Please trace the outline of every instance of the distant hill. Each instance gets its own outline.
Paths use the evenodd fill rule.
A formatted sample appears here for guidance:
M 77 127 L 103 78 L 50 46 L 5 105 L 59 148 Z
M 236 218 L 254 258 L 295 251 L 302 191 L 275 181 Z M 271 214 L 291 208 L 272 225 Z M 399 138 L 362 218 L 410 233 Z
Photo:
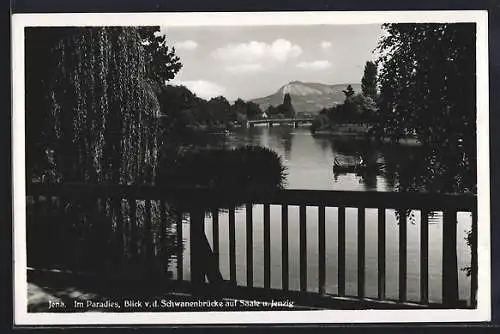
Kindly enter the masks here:
M 332 107 L 333 105 L 343 103 L 345 96 L 342 90 L 345 90 L 348 84 L 340 84 L 330 85 L 318 83 L 308 83 L 297 81 L 293 81 L 278 89 L 275 93 L 265 97 L 253 99 L 251 101 L 258 104 L 263 111 L 270 105 L 276 106 L 281 104 L 286 93 L 290 93 L 292 104 L 296 112 L 303 112 L 316 113 L 325 108 Z M 361 84 L 351 84 L 351 85 L 356 93 L 361 93 Z

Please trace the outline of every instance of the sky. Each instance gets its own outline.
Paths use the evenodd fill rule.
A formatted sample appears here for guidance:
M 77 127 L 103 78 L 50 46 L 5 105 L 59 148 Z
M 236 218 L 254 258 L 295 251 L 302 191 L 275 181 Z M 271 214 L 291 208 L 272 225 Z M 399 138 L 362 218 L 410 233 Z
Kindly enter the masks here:
M 161 31 L 166 34 L 168 45 L 174 46 L 183 66 L 181 70 L 169 84 L 177 85 L 182 84 L 199 96 L 206 99 L 222 95 L 231 101 L 241 98 L 246 100 L 269 95 L 291 81 L 314 82 L 328 84 L 360 83 L 366 61 L 376 59 L 374 51 L 383 32 L 380 25 L 365 24 L 367 25 L 317 25 L 295 26 L 229 26 L 162 27 Z

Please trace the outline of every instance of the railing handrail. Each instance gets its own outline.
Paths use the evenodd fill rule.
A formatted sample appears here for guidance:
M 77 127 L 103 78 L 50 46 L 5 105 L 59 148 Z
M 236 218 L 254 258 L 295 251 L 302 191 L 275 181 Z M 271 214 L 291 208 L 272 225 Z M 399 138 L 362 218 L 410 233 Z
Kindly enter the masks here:
M 27 195 L 44 195 L 42 194 L 80 196 L 114 197 L 157 200 L 170 200 L 176 203 L 197 204 L 207 208 L 241 205 L 246 203 L 259 204 L 275 204 L 342 207 L 382 208 L 395 209 L 422 209 L 438 211 L 449 210 L 475 212 L 477 205 L 477 196 L 473 194 L 447 194 L 408 192 L 349 191 L 327 190 L 273 189 L 253 189 L 223 188 L 217 189 L 202 187 L 175 187 L 136 185 L 104 185 L 82 184 L 50 184 L 32 183 L 27 185 Z
M 269 122 L 307 122 L 315 120 L 312 118 L 276 118 L 278 119 L 271 118 L 267 118 L 269 119 L 250 120 L 246 121 L 250 123 Z

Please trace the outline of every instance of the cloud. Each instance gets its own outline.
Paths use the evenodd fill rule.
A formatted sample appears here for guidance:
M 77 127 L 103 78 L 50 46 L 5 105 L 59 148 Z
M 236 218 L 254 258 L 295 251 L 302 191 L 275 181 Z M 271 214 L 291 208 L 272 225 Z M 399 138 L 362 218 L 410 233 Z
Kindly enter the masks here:
M 303 69 L 310 70 L 322 70 L 331 67 L 331 63 L 327 60 L 316 60 L 318 61 L 306 62 L 301 62 L 296 65 L 296 67 Z
M 182 85 L 184 86 L 201 98 L 206 99 L 223 95 L 226 91 L 225 88 L 213 82 L 208 81 L 204 80 L 193 80 L 189 81 L 176 81 L 169 84 L 174 85 Z
M 273 60 L 283 62 L 291 58 L 295 58 L 301 54 L 302 50 L 300 46 L 296 45 L 285 39 L 278 39 L 270 44 L 264 42 L 252 41 L 246 43 L 232 44 L 227 45 L 212 52 L 213 57 L 220 60 L 232 62 L 247 63 L 253 63 L 264 60 Z
M 328 41 L 322 41 L 320 44 L 321 48 L 326 49 L 331 47 L 332 45 L 332 43 Z
M 198 43 L 192 40 L 185 40 L 187 41 L 183 41 L 175 43 L 174 45 L 176 49 L 191 50 L 193 50 L 197 48 L 198 47 Z
M 225 67 L 226 70 L 231 73 L 236 74 L 242 74 L 259 72 L 264 70 L 264 68 L 262 64 L 258 63 L 251 63 L 249 64 L 244 64 L 230 65 Z

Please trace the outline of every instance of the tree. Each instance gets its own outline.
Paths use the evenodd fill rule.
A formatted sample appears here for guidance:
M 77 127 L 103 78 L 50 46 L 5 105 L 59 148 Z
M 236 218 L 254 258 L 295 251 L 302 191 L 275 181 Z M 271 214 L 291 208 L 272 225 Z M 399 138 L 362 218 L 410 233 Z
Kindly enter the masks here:
M 349 116 L 353 122 L 358 123 L 371 123 L 375 119 L 377 110 L 377 106 L 374 100 L 370 97 L 366 96 L 362 94 L 354 94 L 350 99 L 349 103 L 350 111 L 349 109 L 350 114 Z
M 277 114 L 278 114 L 279 110 L 278 108 L 273 106 L 274 105 L 269 105 L 267 109 L 266 108 L 266 113 L 269 117 L 274 116 Z
M 339 108 L 337 112 L 339 114 L 341 120 L 346 121 L 355 121 L 356 113 L 358 108 L 354 105 L 352 100 L 355 93 L 351 85 L 348 85 L 346 89 L 347 90 L 343 90 L 344 96 L 345 94 L 345 99 L 343 104 L 339 106 Z
M 237 119 L 242 120 L 250 120 L 259 118 L 261 116 L 262 112 L 258 104 L 250 101 L 246 102 L 239 98 L 235 102 L 232 107 L 234 113 Z
M 377 67 L 374 62 L 368 61 L 365 65 L 364 73 L 363 77 L 361 81 L 362 85 L 362 92 L 364 96 L 370 97 L 375 100 L 377 95 Z
M 249 101 L 246 105 L 247 109 L 247 113 L 246 111 L 247 117 L 249 119 L 256 119 L 262 116 L 262 111 L 259 106 L 259 105 L 253 102 Z
M 291 97 L 289 93 L 284 94 L 284 98 L 282 106 L 282 112 L 286 117 L 293 118 L 295 117 L 295 111 L 293 106 L 291 102 Z
M 213 122 L 226 123 L 230 119 L 231 107 L 230 103 L 228 102 L 226 98 L 222 96 L 217 97 L 213 98 L 208 101 L 207 105 L 209 109 L 210 116 Z
M 351 85 L 349 84 L 346 88 L 346 90 L 343 90 L 344 96 L 345 94 L 345 99 L 346 101 L 354 95 L 355 93 Z
M 162 118 L 162 129 L 165 133 L 169 133 L 183 131 L 188 124 L 192 123 L 192 115 L 191 110 L 196 109 L 204 103 L 204 100 L 198 97 L 187 88 L 184 86 L 178 86 L 166 85 L 161 90 L 159 96 Z
M 144 52 L 146 71 L 146 77 L 152 80 L 158 88 L 165 85 L 165 83 L 174 78 L 182 67 L 179 57 L 175 53 L 175 48 L 170 48 L 167 44 L 165 35 L 160 33 L 160 26 L 148 26 L 138 28 L 138 30 L 145 53 Z
M 237 118 L 242 118 L 243 115 L 246 121 L 247 118 L 246 111 L 246 105 L 245 101 L 240 98 L 238 98 L 234 103 L 232 106 L 233 111 Z
M 461 138 L 469 142 L 474 142 L 475 126 L 475 81 L 475 28 L 473 24 L 461 24 L 393 24 L 383 25 L 389 34 L 380 41 L 379 48 L 383 53 L 381 57 L 382 70 L 380 74 L 381 90 L 381 108 L 388 127 L 391 122 L 396 126 L 415 129 L 420 139 L 426 143 L 457 144 L 449 142 L 460 134 L 470 134 L 470 138 Z M 467 145 L 475 148 L 475 144 Z
M 37 28 L 26 30 L 26 69 L 27 73 L 26 110 L 30 133 L 27 143 L 28 178 L 37 177 L 50 172 L 53 182 L 75 182 L 125 184 L 132 183 L 152 183 L 156 174 L 158 148 L 160 144 L 157 137 L 157 117 L 160 107 L 152 88 L 146 79 L 144 50 L 136 28 L 128 27 Z
M 379 132 L 395 140 L 404 136 L 408 133 L 415 132 L 419 141 L 434 152 L 431 158 L 434 175 L 449 176 L 449 192 L 475 188 L 476 124 L 475 25 L 467 23 L 448 23 L 446 24 L 386 24 L 382 27 L 388 32 L 379 43 L 381 70 L 379 76 L 380 85 L 379 116 L 377 124 Z

